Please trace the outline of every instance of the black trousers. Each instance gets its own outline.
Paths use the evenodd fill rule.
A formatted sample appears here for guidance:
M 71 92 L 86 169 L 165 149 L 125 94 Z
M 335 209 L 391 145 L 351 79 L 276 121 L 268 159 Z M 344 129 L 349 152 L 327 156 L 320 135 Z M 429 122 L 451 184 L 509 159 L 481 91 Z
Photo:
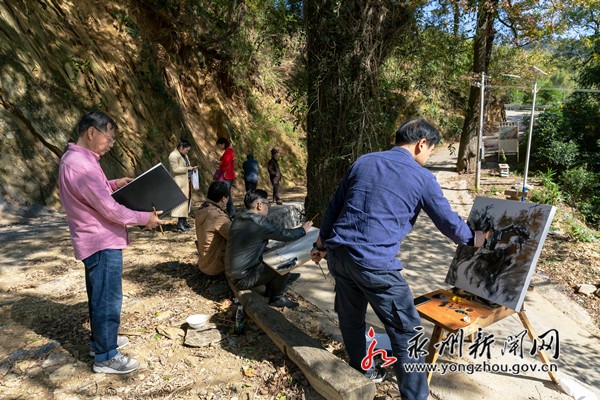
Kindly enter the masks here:
M 273 190 L 273 200 L 277 202 L 278 200 L 279 202 L 281 198 L 280 195 L 280 182 L 272 182 Z
M 264 284 L 270 284 L 272 289 L 271 294 L 270 301 L 273 301 L 284 294 L 283 292 L 289 278 L 289 274 L 281 275 L 276 272 L 265 264 L 261 262 L 249 273 L 243 278 L 232 282 L 237 289 L 251 289 Z
M 245 179 L 245 186 L 246 192 L 248 192 L 257 188 L 257 182 L 246 181 Z

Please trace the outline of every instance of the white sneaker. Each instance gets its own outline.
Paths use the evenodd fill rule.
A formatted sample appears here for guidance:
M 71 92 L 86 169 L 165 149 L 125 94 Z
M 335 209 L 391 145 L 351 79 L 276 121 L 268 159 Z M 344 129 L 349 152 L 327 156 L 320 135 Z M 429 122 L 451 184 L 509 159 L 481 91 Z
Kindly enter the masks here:
M 375 367 L 373 367 L 367 371 L 365 372 L 365 376 L 370 379 L 373 383 L 379 383 L 383 381 L 386 377 L 387 374 L 385 369 L 379 366 Z
M 129 341 L 127 337 L 125 336 L 118 336 L 117 339 L 117 350 L 121 349 L 125 347 L 129 344 Z M 90 356 L 95 356 L 95 354 L 94 350 L 90 350 Z
M 116 356 L 104 362 L 95 362 L 93 366 L 93 371 L 97 373 L 122 374 L 126 374 L 134 371 L 139 368 L 140 362 L 132 358 L 126 356 L 120 353 L 119 352 Z

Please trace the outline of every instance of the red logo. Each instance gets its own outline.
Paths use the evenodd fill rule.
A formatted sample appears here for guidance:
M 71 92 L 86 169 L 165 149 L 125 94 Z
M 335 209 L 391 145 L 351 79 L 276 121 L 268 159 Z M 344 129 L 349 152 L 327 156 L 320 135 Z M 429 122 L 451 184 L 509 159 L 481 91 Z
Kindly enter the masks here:
M 384 362 L 381 367 L 386 367 L 396 362 L 397 358 L 392 356 L 388 357 L 387 355 L 387 351 L 383 349 L 374 350 L 378 341 L 375 338 L 375 334 L 374 329 L 370 326 L 368 333 L 368 337 L 372 339 L 368 349 L 367 354 L 363 359 L 361 363 L 361 367 L 365 370 L 369 370 L 373 365 L 373 358 L 377 355 L 381 355 Z

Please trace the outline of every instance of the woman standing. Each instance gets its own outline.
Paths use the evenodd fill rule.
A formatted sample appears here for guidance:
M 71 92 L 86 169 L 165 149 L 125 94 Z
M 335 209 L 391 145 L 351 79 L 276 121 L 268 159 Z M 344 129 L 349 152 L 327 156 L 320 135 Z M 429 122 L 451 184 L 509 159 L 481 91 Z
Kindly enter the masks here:
M 192 171 L 198 167 L 191 166 L 187 155 L 191 147 L 190 142 L 184 139 L 181 139 L 178 144 L 177 148 L 170 153 L 169 158 L 169 162 L 172 176 L 177 184 L 186 196 L 188 201 L 180 206 L 171 211 L 171 216 L 177 218 L 178 218 L 177 229 L 182 232 L 186 232 L 190 227 L 187 221 L 187 216 L 189 215 L 191 196 L 191 188 L 190 179 Z
M 235 179 L 234 166 L 234 161 L 235 157 L 233 148 L 230 147 L 230 143 L 228 139 L 221 137 L 217 139 L 216 143 L 219 148 L 224 151 L 220 159 L 219 170 L 223 175 L 223 179 L 227 184 L 229 189 L 228 200 L 226 210 L 232 220 L 236 215 L 236 211 L 233 204 L 231 193 L 231 187 Z

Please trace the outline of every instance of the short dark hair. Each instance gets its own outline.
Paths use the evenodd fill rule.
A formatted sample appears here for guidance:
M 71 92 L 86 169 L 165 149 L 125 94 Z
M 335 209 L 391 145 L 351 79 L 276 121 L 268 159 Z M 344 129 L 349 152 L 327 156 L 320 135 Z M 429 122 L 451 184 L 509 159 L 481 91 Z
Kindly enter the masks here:
M 248 191 L 244 197 L 244 204 L 246 208 L 246 209 L 250 209 L 254 203 L 258 200 L 263 199 L 268 199 L 268 194 L 265 190 L 259 189 L 254 189 L 256 190 L 252 190 Z
M 222 144 L 223 144 L 225 148 L 231 147 L 230 146 L 230 141 L 227 139 L 223 137 L 219 137 L 216 142 L 217 145 Z
M 184 139 L 180 139 L 178 144 L 177 148 L 189 148 L 191 147 L 191 143 L 188 140 Z
M 207 198 L 214 202 L 219 202 L 224 197 L 229 197 L 229 188 L 227 183 L 223 181 L 216 181 L 211 183 L 208 189 Z
M 274 155 L 279 153 L 279 150 L 276 148 L 272 148 L 271 150 L 271 154 Z
M 91 127 L 94 127 L 103 132 L 107 130 L 109 123 L 116 131 L 118 127 L 115 121 L 109 116 L 105 113 L 100 111 L 92 111 L 90 112 L 86 112 L 81 118 L 78 124 L 78 132 L 80 137 L 84 135 L 87 130 Z
M 421 118 L 411 118 L 403 123 L 396 132 L 395 139 L 395 145 L 402 145 L 416 143 L 422 139 L 426 139 L 428 146 L 436 145 L 440 140 L 440 136 L 439 132 L 432 124 Z

